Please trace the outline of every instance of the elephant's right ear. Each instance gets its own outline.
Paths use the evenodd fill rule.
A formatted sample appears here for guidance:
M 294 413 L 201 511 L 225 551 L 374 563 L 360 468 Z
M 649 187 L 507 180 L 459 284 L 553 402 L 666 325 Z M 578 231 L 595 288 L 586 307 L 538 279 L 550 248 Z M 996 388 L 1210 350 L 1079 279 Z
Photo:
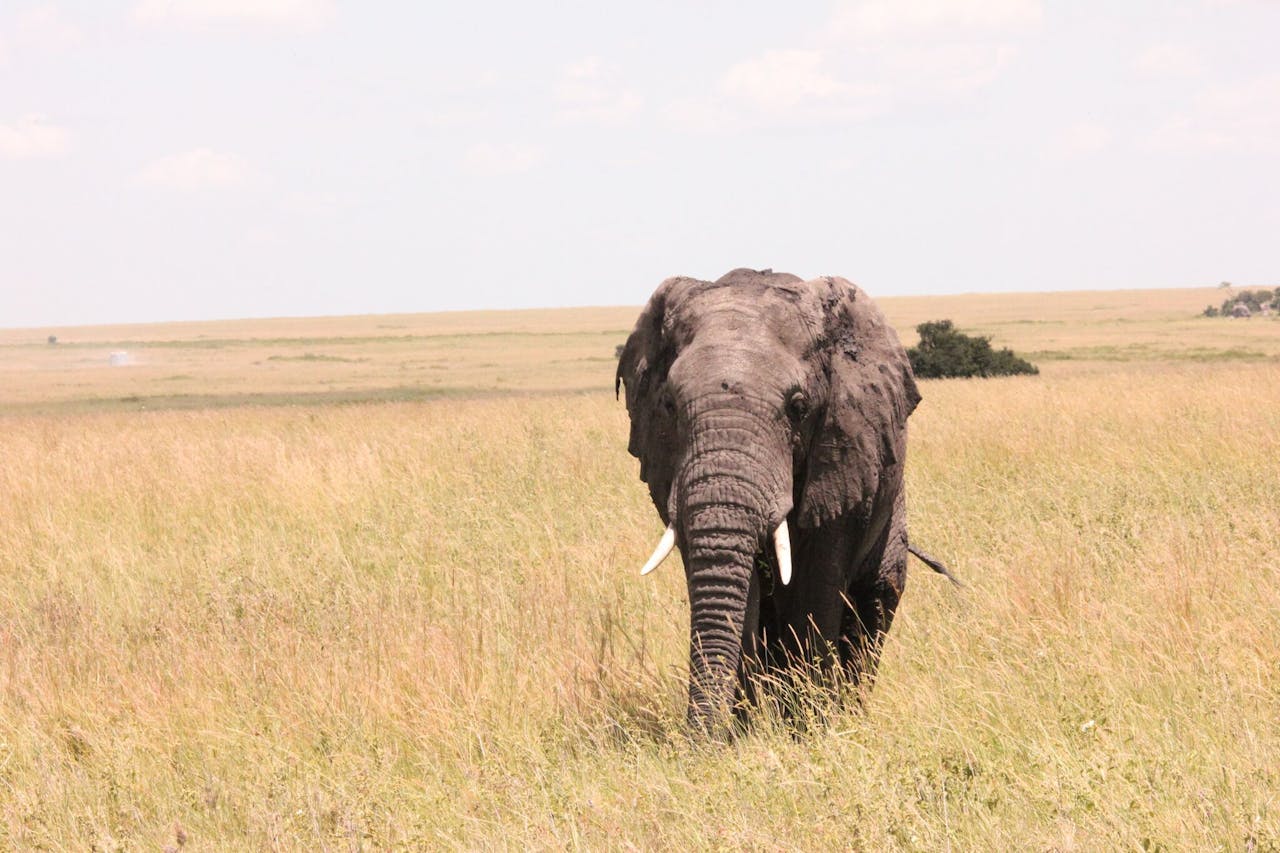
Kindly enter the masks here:
M 625 385 L 627 409 L 631 423 L 628 451 L 641 462 L 640 479 L 649 485 L 651 497 L 664 523 L 669 523 L 667 505 L 674 469 L 674 422 L 664 403 L 667 375 L 675 356 L 667 331 L 668 310 L 672 292 L 683 279 L 673 278 L 663 282 L 647 303 L 622 351 L 615 379 L 615 394 Z
M 849 512 L 868 516 L 878 494 L 900 480 L 906 447 L 906 421 L 920 400 L 909 361 L 897 337 L 877 307 L 857 287 L 844 279 L 829 277 L 804 283 L 816 296 L 821 308 L 819 347 L 829 385 L 827 405 L 810 453 L 798 510 L 799 527 L 812 529 Z

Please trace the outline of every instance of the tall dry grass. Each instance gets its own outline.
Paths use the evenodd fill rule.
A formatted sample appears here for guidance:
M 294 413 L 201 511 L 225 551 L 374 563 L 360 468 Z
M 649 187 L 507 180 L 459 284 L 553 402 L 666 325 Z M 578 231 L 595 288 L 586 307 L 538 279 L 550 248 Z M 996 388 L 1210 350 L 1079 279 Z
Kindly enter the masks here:
M 1039 378 L 924 383 L 925 402 L 912 420 L 909 479 L 913 537 L 948 561 L 968 584 L 961 592 L 916 566 L 886 650 L 880 680 L 865 711 L 835 710 L 825 724 L 797 735 L 766 720 L 730 748 L 689 745 L 681 734 L 688 611 L 677 565 L 642 580 L 636 570 L 660 529 L 625 449 L 625 414 L 610 395 L 434 403 L 0 418 L 0 848 L 253 849 L 523 848 L 1010 849 L 1275 849 L 1280 830 L 1280 369 L 1263 365 L 1114 365 L 1103 371 L 1049 370 Z

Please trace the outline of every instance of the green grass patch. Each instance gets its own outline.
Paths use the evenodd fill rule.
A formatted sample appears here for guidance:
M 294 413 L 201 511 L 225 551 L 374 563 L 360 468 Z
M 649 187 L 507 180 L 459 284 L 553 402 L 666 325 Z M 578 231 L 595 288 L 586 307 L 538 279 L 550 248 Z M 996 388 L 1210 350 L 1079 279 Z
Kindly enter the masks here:
M 350 358 L 325 354 L 308 353 L 298 356 L 271 355 L 265 360 L 270 361 L 295 362 L 323 362 L 356 363 L 369 361 L 365 358 Z
M 1033 350 L 1027 356 L 1035 361 L 1086 361 L 1123 363 L 1144 361 L 1161 362 L 1176 362 L 1265 361 L 1277 358 L 1264 351 L 1239 347 L 1164 347 L 1151 343 L 1136 343 L 1124 345 L 1103 345 L 1056 349 Z

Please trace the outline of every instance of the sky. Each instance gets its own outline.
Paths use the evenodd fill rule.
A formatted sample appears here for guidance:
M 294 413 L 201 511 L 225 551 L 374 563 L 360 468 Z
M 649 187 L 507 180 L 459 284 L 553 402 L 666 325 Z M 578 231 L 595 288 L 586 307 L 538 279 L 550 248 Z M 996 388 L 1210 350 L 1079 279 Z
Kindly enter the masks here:
M 407 2 L 403 0 L 0 0 L 0 327 L 547 306 L 640 304 L 669 275 L 712 278 L 740 266 L 845 276 L 875 295 L 1280 283 L 1280 0 L 839 0 L 820 4 L 729 0 Z

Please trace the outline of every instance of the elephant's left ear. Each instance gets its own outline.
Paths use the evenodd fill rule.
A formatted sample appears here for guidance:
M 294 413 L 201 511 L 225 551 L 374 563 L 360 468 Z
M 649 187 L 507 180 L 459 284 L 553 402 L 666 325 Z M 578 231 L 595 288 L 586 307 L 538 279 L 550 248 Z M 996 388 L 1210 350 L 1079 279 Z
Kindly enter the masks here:
M 905 456 L 907 419 L 921 399 L 905 351 L 878 308 L 866 294 L 845 279 L 830 277 L 804 283 L 815 291 L 816 304 L 820 305 L 818 352 L 830 384 L 824 417 L 810 448 L 797 516 L 800 527 L 815 527 L 851 511 L 868 518 L 877 495 L 899 483 Z
M 615 393 L 624 392 L 631 423 L 628 450 L 640 460 L 640 479 L 648 484 L 652 500 L 663 522 L 669 524 L 668 503 L 674 472 L 673 446 L 674 426 L 671 416 L 662 403 L 669 369 L 676 355 L 666 332 L 668 312 L 684 288 L 697 283 L 693 279 L 673 278 L 663 282 L 648 301 L 622 351 L 615 378 Z

